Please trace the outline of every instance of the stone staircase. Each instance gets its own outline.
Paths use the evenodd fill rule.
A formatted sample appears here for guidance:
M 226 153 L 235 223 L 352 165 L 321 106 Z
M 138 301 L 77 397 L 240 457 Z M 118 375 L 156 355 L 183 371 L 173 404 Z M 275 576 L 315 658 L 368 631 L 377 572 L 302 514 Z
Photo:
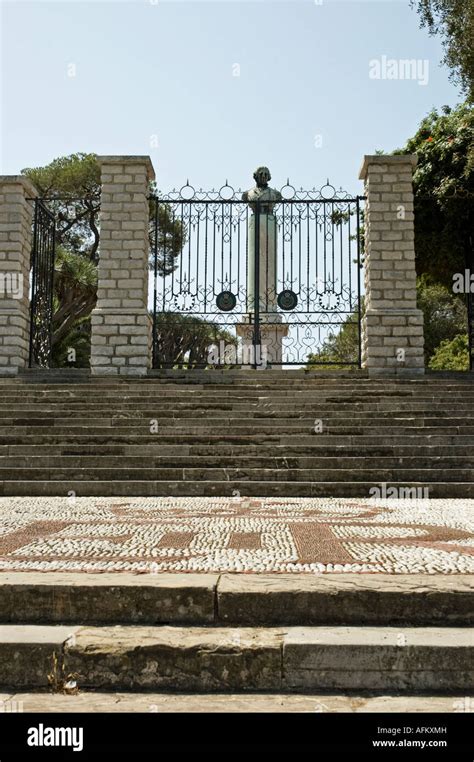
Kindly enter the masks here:
M 0 378 L 0 495 L 66 495 L 73 491 L 79 496 L 199 496 L 239 494 L 253 496 L 369 496 L 369 489 L 384 482 L 388 487 L 427 488 L 429 497 L 474 497 L 474 382 L 471 374 L 444 374 L 415 379 L 369 379 L 363 371 L 336 373 L 292 371 L 217 371 L 157 372 L 146 379 L 126 380 L 90 377 L 85 371 L 29 372 L 17 378 Z
M 90 712 L 96 700 L 114 711 L 121 692 L 149 707 L 169 693 L 181 693 L 182 708 L 196 707 L 195 696 L 211 695 L 215 711 L 228 711 L 241 694 L 249 695 L 247 711 L 252 710 L 252 697 L 266 711 L 278 704 L 285 706 L 297 696 L 311 697 L 309 711 L 334 711 L 334 703 L 351 712 L 350 699 L 361 709 L 372 697 L 385 696 L 385 711 L 401 711 L 396 697 L 406 696 L 404 710 L 424 711 L 424 696 L 445 698 L 444 711 L 455 711 L 455 703 L 464 702 L 474 688 L 474 645 L 472 634 L 474 591 L 470 577 L 367 575 L 212 575 L 48 574 L 4 573 L 0 579 L 0 692 L 11 700 L 25 701 L 29 711 L 74 711 L 86 695 Z M 76 683 L 82 696 L 66 696 L 71 681 Z M 47 687 L 59 699 L 53 703 Z M 99 691 L 102 697 L 95 700 L 93 691 Z

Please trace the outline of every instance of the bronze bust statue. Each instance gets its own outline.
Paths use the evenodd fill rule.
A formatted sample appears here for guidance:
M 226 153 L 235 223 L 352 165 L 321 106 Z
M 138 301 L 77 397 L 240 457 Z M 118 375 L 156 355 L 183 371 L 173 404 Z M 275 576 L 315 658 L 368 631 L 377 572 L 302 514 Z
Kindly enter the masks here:
M 256 208 L 256 202 L 259 201 L 259 210 L 261 214 L 273 214 L 273 209 L 276 203 L 282 200 L 282 196 L 280 192 L 275 189 L 271 188 L 268 184 L 271 179 L 270 171 L 267 167 L 261 166 L 256 169 L 253 175 L 256 182 L 256 186 L 250 190 L 246 191 L 242 194 L 242 200 L 248 202 L 254 212 Z

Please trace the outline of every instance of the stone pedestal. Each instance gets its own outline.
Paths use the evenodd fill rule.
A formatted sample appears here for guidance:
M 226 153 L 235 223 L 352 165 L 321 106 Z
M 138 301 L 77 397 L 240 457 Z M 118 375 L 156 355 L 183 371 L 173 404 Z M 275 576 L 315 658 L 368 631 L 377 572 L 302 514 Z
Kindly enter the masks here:
M 264 369 L 270 369 L 279 370 L 282 368 L 283 354 L 282 344 L 283 338 L 288 335 L 288 325 L 282 323 L 275 320 L 272 322 L 263 322 L 260 326 L 260 357 L 257 357 L 257 367 Z M 254 330 L 253 325 L 248 322 L 236 325 L 236 333 L 241 340 L 242 364 L 253 364 L 255 361 L 255 352 L 253 342 L 253 334 Z M 264 319 L 265 315 L 261 317 Z
M 149 156 L 103 156 L 98 158 L 101 166 L 102 180 L 100 247 L 98 294 L 97 304 L 92 313 L 91 369 L 93 374 L 104 375 L 142 376 L 146 374 L 151 363 L 151 345 L 152 341 L 151 320 L 148 310 L 149 206 L 148 197 L 149 182 L 155 177 Z
M 0 176 L 0 375 L 15 375 L 19 370 L 28 367 L 29 357 L 30 317 L 29 296 L 29 278 L 32 243 L 32 224 L 34 209 L 33 199 L 38 195 L 36 189 L 25 176 Z
M 366 204 L 365 215 L 365 273 L 366 311 L 362 321 L 362 366 L 369 368 L 369 375 L 411 375 L 424 373 L 423 334 L 423 316 L 416 303 L 416 285 L 412 175 L 416 160 L 415 155 L 376 156 L 365 156 L 360 175 L 365 183 Z

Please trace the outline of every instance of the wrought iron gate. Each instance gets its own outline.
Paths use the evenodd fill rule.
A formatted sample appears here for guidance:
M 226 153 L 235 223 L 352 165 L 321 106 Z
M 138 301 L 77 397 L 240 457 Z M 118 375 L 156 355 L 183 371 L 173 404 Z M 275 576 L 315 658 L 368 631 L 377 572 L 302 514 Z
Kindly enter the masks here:
M 45 205 L 41 199 L 36 199 L 35 204 L 33 235 L 33 244 L 31 258 L 30 330 L 29 366 L 49 367 L 51 363 L 51 346 L 53 303 L 53 288 L 55 253 L 55 216 Z
M 319 191 L 296 191 L 289 183 L 281 189 L 282 199 L 275 204 L 271 220 L 264 203 L 251 206 L 227 184 L 218 191 L 196 192 L 189 184 L 165 196 L 154 197 L 149 201 L 152 207 L 153 367 L 274 366 L 360 365 L 361 256 L 361 231 L 362 197 L 352 197 L 328 184 Z M 336 338 L 342 329 L 351 341 L 345 343 Z

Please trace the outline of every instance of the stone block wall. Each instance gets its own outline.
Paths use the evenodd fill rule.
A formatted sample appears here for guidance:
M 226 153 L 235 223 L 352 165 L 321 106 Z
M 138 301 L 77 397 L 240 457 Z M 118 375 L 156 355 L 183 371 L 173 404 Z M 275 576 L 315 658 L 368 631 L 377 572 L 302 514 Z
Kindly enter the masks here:
M 16 374 L 20 370 L 28 366 L 29 358 L 30 311 L 29 304 L 29 277 L 32 242 L 32 225 L 34 210 L 34 199 L 37 195 L 36 189 L 28 179 L 22 176 L 0 176 L 0 371 L 1 375 Z
M 100 248 L 98 298 L 96 307 L 92 313 L 92 332 L 91 369 L 94 374 L 111 375 L 142 376 L 146 374 L 151 362 L 151 319 L 148 312 L 149 203 L 147 198 L 150 180 L 154 179 L 154 172 L 149 156 L 103 156 L 98 158 L 101 166 L 102 182 L 100 225 Z
M 417 157 L 410 155 L 384 156 L 385 155 L 365 156 L 360 175 L 365 183 L 366 206 L 365 213 L 365 275 L 366 311 L 362 323 L 362 364 L 369 369 L 371 375 L 391 375 L 420 374 L 424 373 L 423 338 L 423 315 L 416 305 L 416 285 L 412 175 Z

